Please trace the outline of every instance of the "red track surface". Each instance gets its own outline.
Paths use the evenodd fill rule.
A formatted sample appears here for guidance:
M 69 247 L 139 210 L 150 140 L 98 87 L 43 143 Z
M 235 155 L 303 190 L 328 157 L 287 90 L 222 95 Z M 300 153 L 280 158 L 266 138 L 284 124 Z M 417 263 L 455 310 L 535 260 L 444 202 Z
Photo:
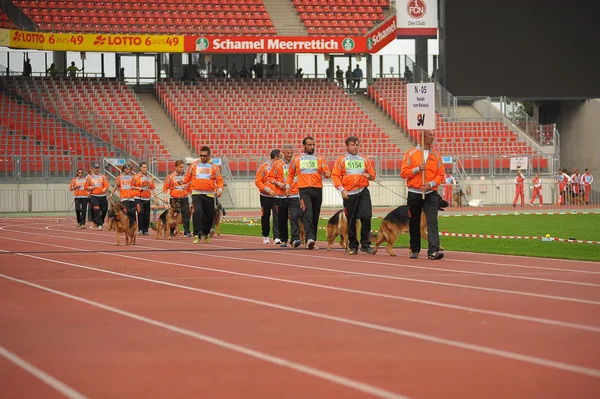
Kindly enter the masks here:
M 216 237 L 208 244 L 195 245 L 183 237 L 168 241 L 139 236 L 137 247 L 115 247 L 114 233 L 75 229 L 72 224 L 51 219 L 0 221 L 0 376 L 0 397 L 253 398 L 435 398 L 439 397 L 482 398 L 584 398 L 600 396 L 600 263 L 545 260 L 507 256 L 448 253 L 444 261 L 410 260 L 401 249 L 395 259 L 384 253 L 347 257 L 340 251 L 311 251 L 262 245 L 259 238 L 226 236 Z

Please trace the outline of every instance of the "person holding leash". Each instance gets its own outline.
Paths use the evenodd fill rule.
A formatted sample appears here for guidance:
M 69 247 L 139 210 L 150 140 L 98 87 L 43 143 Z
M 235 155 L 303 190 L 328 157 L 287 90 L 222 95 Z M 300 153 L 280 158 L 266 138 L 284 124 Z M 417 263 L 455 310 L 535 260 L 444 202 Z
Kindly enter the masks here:
M 148 229 L 149 231 L 151 207 L 150 201 L 153 195 L 153 191 L 155 188 L 154 178 L 148 173 L 148 164 L 145 162 L 140 162 L 138 174 L 134 176 L 132 185 L 138 188 L 137 194 L 135 198 L 138 214 L 138 223 L 139 235 L 149 235 Z
M 117 176 L 115 185 L 109 196 L 111 198 L 116 190 L 119 189 L 119 196 L 125 210 L 126 214 L 129 219 L 130 226 L 133 226 L 136 220 L 136 197 L 139 187 L 137 187 L 133 184 L 135 176 L 132 173 L 132 168 L 131 164 L 125 164 L 122 168 L 122 173 L 118 176 Z
M 331 175 L 334 185 L 340 193 L 343 199 L 344 211 L 348 221 L 348 231 L 349 255 L 357 255 L 359 244 L 356 235 L 356 222 L 358 218 L 361 222 L 360 250 L 373 255 L 369 236 L 371 232 L 372 205 L 370 193 L 368 188 L 370 180 L 375 180 L 376 173 L 369 159 L 365 156 L 358 153 L 360 142 L 359 137 L 351 136 L 345 139 L 347 154 L 340 156 L 335 163 Z
M 90 193 L 90 204 L 91 202 L 94 218 L 94 225 L 89 228 L 97 228 L 98 230 L 102 230 L 105 218 L 108 211 L 108 203 L 106 195 L 109 187 L 108 181 L 105 175 L 100 174 L 100 164 L 93 164 L 92 172 L 86 179 L 84 189 Z
M 83 170 L 78 168 L 75 178 L 71 181 L 70 186 L 70 191 L 74 192 L 75 209 L 77 221 L 77 227 L 81 229 L 85 229 L 86 219 L 86 215 L 90 194 L 85 188 L 86 179 L 83 175 Z
M 163 192 L 169 192 L 170 200 L 179 202 L 184 230 L 184 237 L 191 237 L 190 228 L 190 217 L 188 193 L 187 186 L 184 182 L 185 172 L 185 164 L 183 160 L 177 160 L 175 163 L 175 171 L 168 175 L 163 186 Z M 175 231 L 170 231 L 171 235 L 173 235 Z
M 439 152 L 432 148 L 435 137 L 435 133 L 431 130 L 425 130 L 421 146 L 413 147 L 404 156 L 401 169 L 401 177 L 406 180 L 408 191 L 407 204 L 409 208 L 410 258 L 414 259 L 418 258 L 421 247 L 420 226 L 421 213 L 425 212 L 427 222 L 428 240 L 428 259 L 433 260 L 443 259 L 444 255 L 440 250 L 440 242 L 438 228 L 438 197 L 437 190 L 443 181 L 445 172 L 443 164 L 442 157 Z

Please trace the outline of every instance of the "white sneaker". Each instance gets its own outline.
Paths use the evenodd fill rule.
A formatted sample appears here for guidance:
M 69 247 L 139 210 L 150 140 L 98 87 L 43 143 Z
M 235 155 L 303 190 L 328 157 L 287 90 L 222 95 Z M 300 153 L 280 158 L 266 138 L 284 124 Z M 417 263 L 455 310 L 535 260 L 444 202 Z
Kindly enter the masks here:
M 276 245 L 280 245 L 281 244 L 281 240 L 278 238 L 277 237 L 274 241 L 275 246 Z
M 315 244 L 316 244 L 314 240 L 310 239 L 307 241 L 306 248 L 310 250 L 311 250 L 315 248 Z
M 103 226 L 98 226 L 98 230 L 100 230 L 100 232 L 103 228 Z
M 270 244 L 270 240 L 269 237 L 263 237 L 263 244 Z

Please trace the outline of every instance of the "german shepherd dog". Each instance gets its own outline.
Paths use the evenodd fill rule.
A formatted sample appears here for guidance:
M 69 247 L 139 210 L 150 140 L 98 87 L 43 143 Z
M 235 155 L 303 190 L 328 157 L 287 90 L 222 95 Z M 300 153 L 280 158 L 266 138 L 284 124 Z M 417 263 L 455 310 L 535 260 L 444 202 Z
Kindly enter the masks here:
M 384 242 L 388 244 L 386 249 L 390 256 L 396 256 L 392 249 L 396 240 L 401 233 L 409 233 L 409 214 L 407 205 L 402 205 L 393 210 L 384 217 L 379 232 L 371 235 L 371 242 L 375 244 L 373 254 L 376 254 L 380 245 Z M 420 222 L 420 234 L 423 239 L 428 240 L 426 216 L 424 212 L 422 212 Z M 449 204 L 438 193 L 438 210 L 443 211 Z M 439 251 L 443 251 L 442 246 Z
M 349 251 L 348 219 L 343 208 L 334 214 L 328 221 L 326 229 L 327 233 L 327 239 L 328 243 L 327 250 L 331 252 L 331 247 L 339 234 L 340 238 L 340 244 L 344 249 L 346 253 Z M 360 237 L 359 228 L 361 220 L 357 219 L 356 224 L 356 237 Z
M 109 222 L 109 230 L 111 227 L 116 230 L 117 238 L 116 246 L 120 246 L 120 234 L 123 233 L 125 234 L 126 245 L 135 245 L 136 241 L 137 229 L 138 224 L 135 220 L 130 225 L 130 219 L 127 215 L 124 206 L 121 202 L 112 202 L 108 212 Z
M 169 208 L 162 212 L 157 221 L 151 228 L 156 231 L 156 239 L 159 239 L 160 234 L 164 233 L 165 238 L 170 240 L 179 233 L 179 226 L 182 222 L 181 210 L 179 202 L 171 198 Z M 171 236 L 171 230 L 174 230 L 173 236 Z

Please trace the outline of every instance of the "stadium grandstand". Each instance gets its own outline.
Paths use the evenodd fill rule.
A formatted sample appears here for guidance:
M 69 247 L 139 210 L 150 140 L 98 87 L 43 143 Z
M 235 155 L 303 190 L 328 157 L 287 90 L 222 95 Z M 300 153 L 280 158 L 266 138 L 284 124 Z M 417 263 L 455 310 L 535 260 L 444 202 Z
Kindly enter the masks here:
M 510 98 L 454 97 L 436 79 L 438 65 L 414 63 L 411 55 L 381 55 L 374 52 L 394 40 L 396 11 L 389 0 L 313 0 L 57 1 L 15 0 L 0 13 L 0 27 L 10 33 L 9 50 L 0 55 L 1 76 L 0 178 L 5 182 L 65 181 L 76 171 L 99 161 L 113 179 L 119 164 L 149 162 L 151 173 L 161 180 L 173 169 L 174 159 L 193 159 L 202 145 L 211 147 L 226 176 L 229 208 L 254 207 L 251 178 L 270 150 L 292 143 L 299 152 L 302 138 L 309 135 L 316 137 L 319 152 L 332 162 L 342 150 L 345 137 L 355 134 L 362 139 L 361 149 L 374 159 L 380 178 L 396 180 L 404 151 L 419 142 L 419 131 L 407 127 L 407 83 L 434 82 L 436 89 L 436 146 L 457 181 L 455 191 L 486 204 L 510 205 L 515 166 L 523 167 L 530 177 L 540 172 L 551 191 L 560 160 L 560 136 L 554 124 L 541 125 Z M 396 199 L 383 194 L 377 205 L 392 205 Z M 326 205 L 333 206 L 340 200 L 331 194 Z M 502 187 L 501 194 L 486 187 Z M 549 206 L 555 195 L 547 196 Z M 75 69 L 68 73 L 71 62 Z

